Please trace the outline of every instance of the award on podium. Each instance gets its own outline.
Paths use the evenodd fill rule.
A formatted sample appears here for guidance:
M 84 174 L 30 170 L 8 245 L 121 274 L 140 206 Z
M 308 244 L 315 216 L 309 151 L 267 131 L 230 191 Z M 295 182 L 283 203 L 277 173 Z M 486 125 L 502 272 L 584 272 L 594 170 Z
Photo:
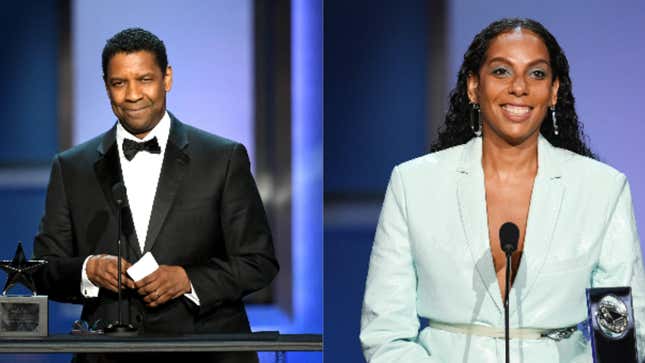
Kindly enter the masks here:
M 591 288 L 586 290 L 588 310 L 588 323 L 593 353 L 593 363 L 608 363 L 612 362 L 631 363 L 637 363 L 637 357 L 635 330 L 631 291 L 631 287 L 613 287 L 609 288 Z
M 7 279 L 0 300 L 0 337 L 35 337 L 48 336 L 48 301 L 47 296 L 37 295 L 33 277 L 33 273 L 48 262 L 43 260 L 26 260 L 21 242 L 19 242 L 13 260 L 0 260 L 0 266 L 7 274 Z M 17 283 L 21 283 L 31 291 L 33 295 L 25 296 L 17 296 L 7 295 L 8 290 Z

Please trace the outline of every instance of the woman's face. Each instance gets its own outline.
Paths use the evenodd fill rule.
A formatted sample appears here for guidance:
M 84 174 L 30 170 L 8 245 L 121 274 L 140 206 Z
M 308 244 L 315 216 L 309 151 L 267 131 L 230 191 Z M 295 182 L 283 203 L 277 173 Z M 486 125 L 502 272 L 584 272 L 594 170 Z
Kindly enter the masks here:
M 530 31 L 517 28 L 512 31 L 500 34 L 491 41 L 478 75 L 468 76 L 468 94 L 470 101 L 481 105 L 480 115 L 483 125 L 483 134 L 487 137 L 499 138 L 512 145 L 518 145 L 531 138 L 537 138 L 541 124 L 549 107 L 556 104 L 559 80 L 554 80 L 548 50 L 540 37 Z

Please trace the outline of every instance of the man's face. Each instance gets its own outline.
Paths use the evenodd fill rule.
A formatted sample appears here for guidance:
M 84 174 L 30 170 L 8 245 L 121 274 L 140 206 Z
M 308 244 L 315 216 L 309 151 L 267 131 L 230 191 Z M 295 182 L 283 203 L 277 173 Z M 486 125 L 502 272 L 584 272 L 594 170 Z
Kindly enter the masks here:
M 166 108 L 166 94 L 172 87 L 172 70 L 169 65 L 164 74 L 155 60 L 153 53 L 146 51 L 138 51 L 131 53 L 118 53 L 113 56 L 108 63 L 105 84 L 113 112 L 120 121 L 123 127 L 137 137 L 143 138 L 156 126 L 163 116 Z

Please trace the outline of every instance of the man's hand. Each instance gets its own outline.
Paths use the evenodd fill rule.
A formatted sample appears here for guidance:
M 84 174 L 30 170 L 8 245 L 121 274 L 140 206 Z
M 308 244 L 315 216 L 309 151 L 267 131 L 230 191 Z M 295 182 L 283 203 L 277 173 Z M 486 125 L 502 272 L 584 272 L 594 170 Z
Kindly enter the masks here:
M 90 281 L 97 286 L 110 290 L 114 292 L 118 292 L 118 276 L 117 271 L 118 260 L 116 256 L 103 254 L 93 256 L 87 261 L 86 268 L 87 275 Z M 129 262 L 122 258 L 121 260 L 122 288 L 134 288 L 134 281 L 127 276 L 126 271 L 131 265 Z
M 161 265 L 157 270 L 143 279 L 134 283 L 138 293 L 144 297 L 144 302 L 150 307 L 155 307 L 163 304 L 170 300 L 181 296 L 191 291 L 191 286 L 190 281 L 183 267 L 177 266 Z

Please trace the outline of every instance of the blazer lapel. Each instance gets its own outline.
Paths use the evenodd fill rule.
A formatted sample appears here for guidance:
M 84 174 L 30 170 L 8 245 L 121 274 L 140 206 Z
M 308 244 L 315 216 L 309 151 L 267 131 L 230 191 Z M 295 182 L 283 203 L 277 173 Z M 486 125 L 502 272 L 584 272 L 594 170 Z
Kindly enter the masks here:
M 538 143 L 538 172 L 535 179 L 529 210 L 523 255 L 511 292 L 509 303 L 511 313 L 519 308 L 539 276 L 541 270 L 548 258 L 565 191 L 565 187 L 561 181 L 562 172 L 560 166 L 561 162 L 554 147 L 540 135 Z
M 117 183 L 123 181 L 116 142 L 116 125 L 106 133 L 105 133 L 101 142 L 97 148 L 98 156 L 94 164 L 94 169 L 96 177 L 112 214 L 112 218 L 116 219 L 117 210 L 116 205 L 112 192 L 112 187 Z M 125 239 L 127 242 L 127 252 L 126 256 L 133 256 L 132 260 L 135 261 L 141 257 L 138 241 L 134 229 L 130 211 L 127 207 L 123 212 L 122 218 L 123 222 L 122 228 Z
M 467 245 L 473 260 L 474 269 L 473 273 L 478 275 L 479 279 L 473 277 L 473 285 L 479 280 L 483 286 L 474 285 L 473 290 L 478 291 L 484 288 L 500 312 L 504 310 L 494 268 L 489 239 L 483 170 L 481 165 L 482 147 L 482 138 L 474 138 L 465 145 L 460 164 L 457 169 L 459 175 L 457 183 L 457 197 L 462 225 L 466 238 Z
M 189 162 L 189 157 L 184 151 L 188 143 L 186 132 L 182 123 L 177 120 L 173 115 L 169 113 L 171 120 L 171 130 L 166 148 L 158 185 L 149 222 L 147 235 L 145 243 L 144 252 L 150 251 L 153 247 L 169 211 L 170 210 L 182 181 L 186 173 Z

